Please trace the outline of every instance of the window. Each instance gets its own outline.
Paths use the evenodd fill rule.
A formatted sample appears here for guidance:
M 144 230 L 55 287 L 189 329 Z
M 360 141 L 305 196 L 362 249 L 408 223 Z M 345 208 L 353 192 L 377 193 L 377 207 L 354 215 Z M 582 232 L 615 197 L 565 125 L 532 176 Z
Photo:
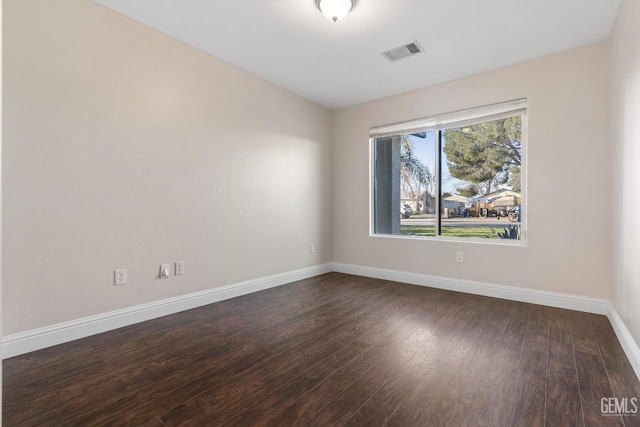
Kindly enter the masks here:
M 526 100 L 517 100 L 408 122 L 371 128 L 373 197 L 372 228 L 373 234 L 440 239 L 458 239 L 502 243 L 523 242 L 525 233 L 524 143 L 526 120 Z

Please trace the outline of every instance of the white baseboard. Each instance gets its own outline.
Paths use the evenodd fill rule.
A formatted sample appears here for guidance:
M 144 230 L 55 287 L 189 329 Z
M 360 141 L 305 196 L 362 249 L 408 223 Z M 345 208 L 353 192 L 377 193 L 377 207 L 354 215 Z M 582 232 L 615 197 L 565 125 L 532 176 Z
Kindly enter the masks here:
M 631 364 L 639 380 L 640 380 L 640 349 L 631 334 L 613 306 L 610 303 L 607 316 L 625 353 Z
M 608 300 L 553 292 L 529 289 L 391 270 L 337 263 L 330 263 L 247 281 L 199 292 L 88 317 L 2 337 L 2 359 L 8 358 L 152 319 L 278 286 L 316 276 L 334 271 L 344 273 L 485 296 L 606 315 L 610 322 L 636 374 L 640 379 L 640 350 L 624 323 Z
M 333 271 L 362 276 L 395 281 L 405 283 L 479 295 L 548 306 L 598 314 L 608 314 L 609 304 L 607 299 L 592 298 L 568 294 L 500 285 L 464 280 L 447 278 L 422 274 L 353 265 L 334 263 Z
M 333 264 L 324 264 L 238 283 L 141 305 L 75 320 L 2 337 L 2 359 L 8 358 L 115 329 L 194 308 L 278 286 L 331 272 Z
M 640 349 L 624 323 L 608 300 L 547 291 L 543 291 L 477 282 L 391 270 L 345 264 L 333 263 L 333 271 L 361 276 L 395 281 L 405 283 L 504 299 L 598 314 L 606 315 L 610 322 L 622 347 L 634 370 L 640 380 Z

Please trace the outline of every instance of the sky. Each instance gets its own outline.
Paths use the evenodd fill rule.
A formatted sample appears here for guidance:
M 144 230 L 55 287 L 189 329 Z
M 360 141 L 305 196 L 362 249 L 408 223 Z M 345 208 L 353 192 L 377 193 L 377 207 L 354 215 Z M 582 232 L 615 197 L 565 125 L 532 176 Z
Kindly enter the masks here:
M 436 132 L 432 131 L 426 133 L 426 138 L 422 138 L 414 136 L 410 136 L 415 154 L 423 163 L 427 165 L 432 173 L 435 173 L 436 151 Z M 457 193 L 456 186 L 460 187 L 462 183 L 458 180 L 451 177 L 447 164 L 447 159 L 445 154 L 441 152 L 442 160 L 442 164 L 443 192 L 453 193 Z

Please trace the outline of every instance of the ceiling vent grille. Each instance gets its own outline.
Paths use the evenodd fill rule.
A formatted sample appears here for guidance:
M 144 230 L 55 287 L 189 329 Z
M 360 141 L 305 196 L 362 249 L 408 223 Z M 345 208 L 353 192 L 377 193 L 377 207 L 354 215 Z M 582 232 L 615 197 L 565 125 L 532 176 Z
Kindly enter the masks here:
M 400 59 L 415 55 L 424 51 L 417 41 L 415 41 L 408 44 L 403 45 L 386 51 L 381 53 L 389 62 L 394 62 Z

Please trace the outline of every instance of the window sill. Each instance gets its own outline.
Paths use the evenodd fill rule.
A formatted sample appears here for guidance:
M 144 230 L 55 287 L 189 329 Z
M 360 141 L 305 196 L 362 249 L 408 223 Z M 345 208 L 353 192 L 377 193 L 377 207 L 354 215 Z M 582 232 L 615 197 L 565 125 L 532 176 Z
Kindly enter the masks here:
M 511 239 L 499 239 L 477 238 L 463 237 L 465 238 L 446 236 L 426 236 L 404 235 L 382 234 L 376 234 L 370 233 L 370 237 L 379 238 L 399 239 L 424 241 L 435 242 L 460 243 L 466 243 L 497 246 L 504 246 L 527 247 L 528 245 L 526 239 L 515 240 Z

